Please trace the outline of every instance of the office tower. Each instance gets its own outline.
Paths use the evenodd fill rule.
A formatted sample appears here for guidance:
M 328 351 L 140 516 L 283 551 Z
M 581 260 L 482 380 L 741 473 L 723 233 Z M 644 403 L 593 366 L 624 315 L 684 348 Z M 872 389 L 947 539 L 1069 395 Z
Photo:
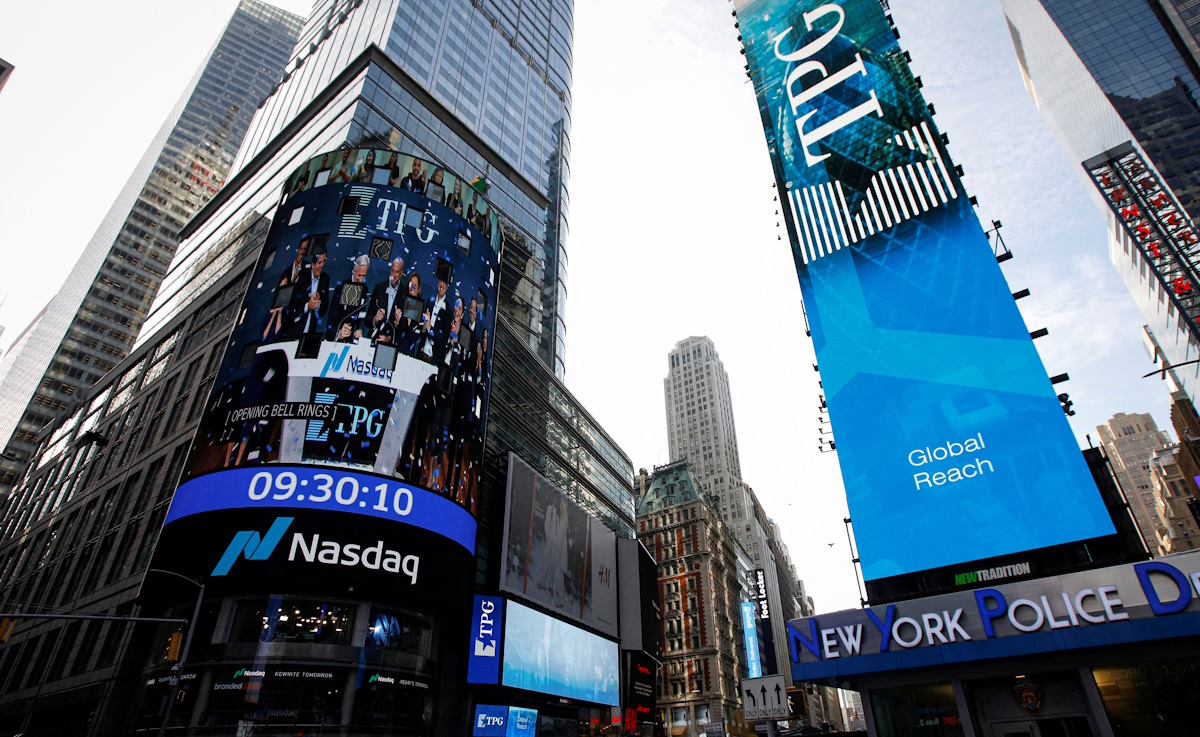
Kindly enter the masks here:
M 725 506 L 732 490 L 738 487 L 742 477 L 728 376 L 712 341 L 706 336 L 692 336 L 677 343 L 668 356 L 669 372 L 664 382 L 670 461 L 689 460 L 700 488 L 719 497 Z M 748 513 L 742 506 L 731 519 L 738 519 Z
M 1189 505 L 1195 498 L 1190 492 L 1180 465 L 1180 450 L 1177 445 L 1153 452 L 1149 462 L 1149 466 L 1157 513 L 1164 523 L 1155 542 L 1159 556 L 1196 549 L 1200 529 Z
M 846 720 L 848 729 L 852 731 L 865 731 L 865 719 L 862 702 L 862 695 L 857 691 L 847 691 L 849 704 L 845 708 Z
M 627 457 L 561 383 L 569 110 L 570 4 L 387 2 L 333 0 L 316 4 L 277 88 L 258 110 L 222 189 L 182 230 L 183 239 L 131 353 L 43 436 L 0 524 L 0 607 L 29 606 L 88 612 L 193 612 L 198 590 L 156 570 L 159 552 L 183 542 L 191 554 L 163 565 L 202 564 L 206 588 L 190 654 L 176 695 L 162 653 L 173 629 L 104 622 L 77 627 L 54 621 L 22 623 L 0 654 L 0 729 L 103 734 L 157 727 L 167 714 L 174 729 L 299 731 L 318 721 L 352 730 L 446 735 L 468 733 L 478 696 L 462 671 L 475 652 L 500 653 L 469 641 L 471 593 L 495 595 L 502 565 L 508 453 L 514 453 L 593 517 L 626 539 L 634 534 L 633 468 Z M 485 407 L 486 429 L 476 485 L 468 489 L 436 480 L 466 475 L 416 463 L 413 479 L 357 464 L 360 448 L 379 449 L 380 420 L 397 404 L 380 389 L 388 349 L 352 336 L 325 341 L 304 322 L 300 334 L 246 341 L 264 327 L 258 309 L 269 292 L 289 315 L 299 315 L 278 275 L 297 260 L 308 284 L 342 309 L 360 259 L 342 258 L 353 243 L 361 243 L 372 289 L 389 274 L 379 249 L 395 248 L 424 279 L 426 296 L 446 271 L 405 251 L 452 237 L 456 271 L 484 268 L 461 254 L 500 256 L 484 313 L 495 332 L 474 356 L 490 356 L 486 402 L 448 406 L 453 421 Z M 233 528 L 203 524 L 195 535 L 181 535 L 175 506 L 190 483 L 242 473 L 301 473 L 296 497 L 325 482 L 305 474 L 320 468 L 339 481 L 323 499 L 347 499 L 319 532 L 321 542 L 368 535 L 409 560 L 411 579 L 362 554 L 358 566 L 331 566 L 316 558 L 302 525 L 324 524 L 302 508 L 216 510 Z M 225 432 L 225 401 L 244 401 L 227 379 L 234 374 L 254 397 L 286 364 L 258 363 L 259 350 L 295 343 L 279 360 L 309 360 L 312 334 L 321 352 L 308 394 L 265 398 L 238 416 L 266 407 L 324 413 L 333 399 L 350 424 L 325 462 L 274 465 L 272 454 L 318 451 L 338 425 L 309 424 L 285 451 L 272 420 L 235 424 L 250 433 Z M 519 695 L 555 731 L 610 715 L 612 709 L 525 689 Z M 358 223 L 312 234 L 303 257 L 290 231 L 333 211 Z M 368 370 L 353 397 L 313 386 L 364 367 Z M 444 558 L 446 534 L 474 544 L 467 571 Z M 474 519 L 431 533 L 421 504 Z M 447 203 L 455 181 L 484 217 L 469 222 Z M 359 573 L 397 577 L 373 594 L 346 582 Z M 327 258 L 338 279 L 323 293 L 315 261 Z M 295 565 L 306 574 L 294 577 L 256 573 L 256 566 Z M 352 506 L 346 494 L 367 476 L 373 497 Z M 426 166 L 423 186 L 401 190 L 415 160 Z M 412 511 L 385 532 L 374 533 L 382 516 Z M 579 638 L 615 646 L 611 638 L 570 625 Z M 512 703 L 517 697 L 501 684 L 484 690 Z M 552 596 L 548 619 L 568 627 Z M 405 167 L 393 177 L 385 158 L 394 153 Z M 405 201 L 410 220 L 400 217 L 386 202 Z M 404 597 L 408 585 L 443 590 Z M 68 689 L 82 706 L 59 708 Z M 351 183 L 333 168 L 349 159 Z M 436 371 L 453 387 L 464 374 Z M 249 667 L 229 670 L 230 659 L 245 656 Z M 364 324 L 345 309 L 345 327 Z M 354 209 L 380 205 L 367 219 Z M 191 473 L 206 462 L 213 472 Z
M 1194 3 L 1189 0 L 1156 0 L 1158 9 L 1166 16 L 1179 34 L 1187 53 L 1194 59 L 1200 60 L 1200 15 L 1196 12 Z
M 1151 358 L 1174 366 L 1197 358 L 1200 341 L 1196 296 L 1200 289 L 1194 220 L 1200 215 L 1200 148 L 1195 133 L 1200 127 L 1200 50 L 1194 34 L 1195 9 L 1188 3 L 1171 0 L 1077 3 L 1066 0 L 1002 0 L 1021 73 L 1028 91 L 1071 163 L 1079 165 L 1088 189 L 1107 220 L 1109 254 L 1143 314 L 1152 343 L 1159 347 Z M 1195 363 L 1176 370 L 1185 391 L 1195 402 L 1200 369 Z
M 12 64 L 0 59 L 0 90 L 2 90 L 11 75 L 14 68 Z
M 416 152 L 478 184 L 487 198 L 508 215 L 509 229 L 501 280 L 503 304 L 518 335 L 561 380 L 565 372 L 566 224 L 569 218 L 568 201 L 571 105 L 570 76 L 573 12 L 570 0 L 526 6 L 515 0 L 466 7 L 423 0 L 406 0 L 394 6 L 360 0 L 323 0 L 314 7 L 278 88 L 263 104 L 233 165 L 229 186 L 185 231 L 189 244 L 172 265 L 148 317 L 142 340 L 148 340 L 228 264 L 231 238 L 224 238 L 229 222 L 246 223 L 273 212 L 284 177 L 308 156 L 347 143 Z M 338 108 L 331 95 L 344 96 Z
M 1165 526 L 1157 509 L 1150 470 L 1150 461 L 1154 453 L 1171 445 L 1168 435 L 1157 428 L 1150 414 L 1134 414 L 1116 413 L 1110 420 L 1097 427 L 1097 432 L 1133 514 L 1136 524 L 1150 551 L 1157 551 L 1159 533 Z
M 770 631 L 764 642 L 766 672 L 787 673 L 786 621 L 795 615 L 798 599 L 795 567 L 782 540 L 782 531 L 767 514 L 753 489 L 743 481 L 728 376 L 711 339 L 705 336 L 692 336 L 677 343 L 668 356 L 669 372 L 664 381 L 669 450 L 672 463 L 687 461 L 696 484 L 713 497 L 720 519 L 728 524 L 736 542 L 745 552 L 756 575 L 760 573 L 764 596 L 775 616 L 760 625 Z
M 128 355 L 178 245 L 180 229 L 222 187 L 257 106 L 279 80 L 303 19 L 257 0 L 242 0 L 223 32 L 155 136 L 64 283 L 30 331 L 29 341 L 7 353 L 0 365 L 0 441 L 6 445 L 0 460 L 0 494 L 4 494 L 22 470 L 46 425 L 73 407 L 102 376 Z
M 1186 394 L 1180 390 L 1172 391 L 1171 420 L 1178 441 L 1177 463 L 1183 478 L 1184 488 L 1181 493 L 1174 493 L 1172 502 L 1174 510 L 1173 518 L 1167 519 L 1168 525 L 1172 525 L 1173 520 L 1183 520 L 1182 524 L 1200 525 L 1200 491 L 1196 479 L 1200 474 L 1200 416 Z
M 702 734 L 704 724 L 722 722 L 732 717 L 731 712 L 742 708 L 738 688 L 746 673 L 747 656 L 743 640 L 741 603 L 745 600 L 741 571 L 749 566 L 731 529 L 720 517 L 713 496 L 699 488 L 686 459 L 655 467 L 651 476 L 642 469 L 639 486 L 644 489 L 637 501 L 637 536 L 658 564 L 658 587 L 663 615 L 663 660 L 656 705 L 666 714 L 665 726 L 674 734 Z

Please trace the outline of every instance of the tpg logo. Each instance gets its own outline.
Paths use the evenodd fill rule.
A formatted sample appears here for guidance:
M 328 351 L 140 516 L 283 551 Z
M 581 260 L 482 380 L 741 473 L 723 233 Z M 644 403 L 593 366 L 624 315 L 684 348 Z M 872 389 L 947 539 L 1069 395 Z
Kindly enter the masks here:
M 483 684 L 497 684 L 499 679 L 500 661 L 498 649 L 499 634 L 503 629 L 503 599 L 476 594 L 472 619 L 470 653 L 468 661 L 468 683 Z M 481 733 L 476 732 L 476 737 L 482 737 Z
M 495 657 L 495 640 L 492 636 L 494 623 L 491 615 L 495 608 L 495 603 L 486 599 L 481 602 L 478 633 L 474 643 L 474 655 L 484 657 Z
M 474 728 L 471 733 L 477 737 L 504 737 L 509 716 L 508 707 L 500 705 L 477 704 L 475 717 Z
M 477 719 L 476 728 L 483 729 L 493 726 L 504 726 L 505 720 L 504 716 L 494 716 L 483 713 L 480 713 Z
M 288 517 L 280 517 L 275 520 L 265 534 L 261 536 L 257 531 L 238 531 L 211 573 L 213 577 L 226 575 L 241 554 L 248 560 L 267 560 L 286 532 L 294 518 Z

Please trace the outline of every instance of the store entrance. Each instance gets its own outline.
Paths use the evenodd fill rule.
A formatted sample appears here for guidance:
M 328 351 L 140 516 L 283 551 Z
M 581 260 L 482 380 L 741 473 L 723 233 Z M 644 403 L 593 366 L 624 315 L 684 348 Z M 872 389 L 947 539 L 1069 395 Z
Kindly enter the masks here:
M 1079 679 L 1079 673 L 1073 670 L 1044 673 L 1024 673 L 1018 676 L 985 679 L 964 683 L 967 697 L 971 704 L 971 718 L 976 724 L 979 737 L 1097 737 Z
M 1068 717 L 1033 719 L 1007 722 L 996 722 L 989 725 L 992 737 L 1095 737 L 1087 718 L 1083 716 L 1070 716 Z
M 968 682 L 964 684 L 967 697 L 971 704 L 971 715 L 981 737 L 1094 737 L 1095 732 L 1078 673 L 1073 670 L 1043 673 L 1033 673 Z

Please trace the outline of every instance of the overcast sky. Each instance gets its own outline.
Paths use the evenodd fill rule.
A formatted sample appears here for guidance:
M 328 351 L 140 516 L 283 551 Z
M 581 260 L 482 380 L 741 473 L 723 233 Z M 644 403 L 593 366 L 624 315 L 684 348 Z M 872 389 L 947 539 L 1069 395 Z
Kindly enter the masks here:
M 799 288 L 777 205 L 761 124 L 726 0 L 582 0 L 576 4 L 573 137 L 567 311 L 567 385 L 640 468 L 668 462 L 663 387 L 667 354 L 675 342 L 694 334 L 711 336 L 729 373 L 743 474 L 784 532 L 784 538 L 819 612 L 857 606 L 858 596 L 843 519 L 847 515 L 836 453 L 818 453 L 817 386 L 812 346 L 803 333 Z M 1169 427 L 1165 386 L 1141 376 L 1152 368 L 1140 342 L 1141 317 L 1106 257 L 1104 224 L 1070 163 L 1056 145 L 1022 86 L 1003 16 L 996 1 L 891 0 L 897 24 L 956 162 L 964 166 L 966 188 L 980 199 L 980 219 L 1004 221 L 1003 235 L 1016 256 L 1003 267 L 1013 290 L 1030 287 L 1032 296 L 1019 302 L 1029 328 L 1050 328 L 1036 344 L 1051 375 L 1069 371 L 1068 390 L 1078 413 L 1071 423 L 1080 441 L 1115 412 L 1152 412 L 1160 427 Z M 5 348 L 57 289 L 152 137 L 237 5 L 233 0 L 193 3 L 128 0 L 88 3 L 19 3 L 7 8 L 0 30 L 0 56 L 17 67 L 0 97 L 0 246 Z M 311 3 L 294 0 L 279 5 L 304 14 Z

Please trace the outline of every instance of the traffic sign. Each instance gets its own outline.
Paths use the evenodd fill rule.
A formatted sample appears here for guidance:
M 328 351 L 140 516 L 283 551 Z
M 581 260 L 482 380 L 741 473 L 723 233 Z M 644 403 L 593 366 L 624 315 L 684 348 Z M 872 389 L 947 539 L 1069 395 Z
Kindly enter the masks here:
M 789 718 L 789 713 L 785 679 L 782 674 L 742 680 L 740 693 L 743 703 L 744 715 L 747 720 L 784 719 Z

